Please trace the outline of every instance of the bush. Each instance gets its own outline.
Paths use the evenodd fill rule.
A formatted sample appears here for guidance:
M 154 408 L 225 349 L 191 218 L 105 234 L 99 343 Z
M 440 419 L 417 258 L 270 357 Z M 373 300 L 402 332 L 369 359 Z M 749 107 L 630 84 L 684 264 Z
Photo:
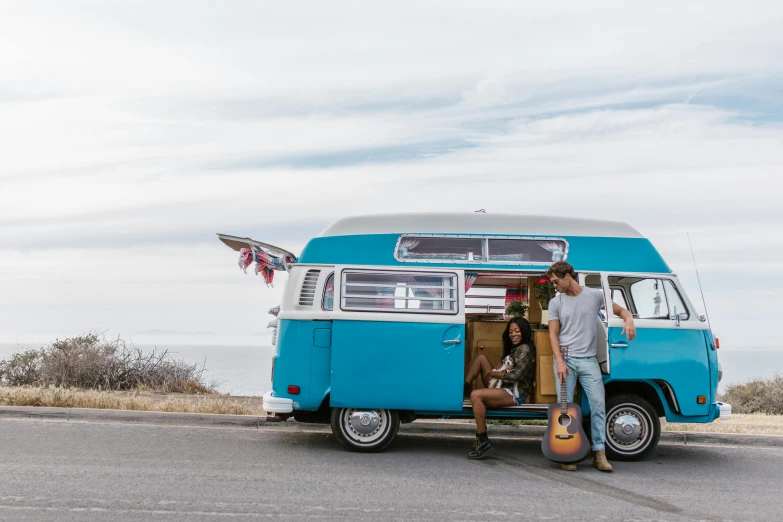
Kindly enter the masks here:
M 718 399 L 732 405 L 732 412 L 740 414 L 761 413 L 783 415 L 783 377 L 777 374 L 774 378 L 767 380 L 756 380 L 741 384 L 728 385 L 726 391 Z
M 0 361 L 0 384 L 6 384 L 10 386 L 26 386 L 33 385 L 40 382 L 41 370 L 43 355 L 43 350 L 38 350 L 30 349 L 23 352 L 13 354 L 9 360 Z
M 197 393 L 215 393 L 215 384 L 203 382 L 204 367 L 169 358 L 168 351 L 145 353 L 139 348 L 120 339 L 106 341 L 93 332 L 85 335 L 56 341 L 49 347 L 15 354 L 6 361 L 0 361 L 0 384 L 15 386 L 21 385 L 67 387 L 90 389 L 120 390 L 143 389 L 170 392 Z

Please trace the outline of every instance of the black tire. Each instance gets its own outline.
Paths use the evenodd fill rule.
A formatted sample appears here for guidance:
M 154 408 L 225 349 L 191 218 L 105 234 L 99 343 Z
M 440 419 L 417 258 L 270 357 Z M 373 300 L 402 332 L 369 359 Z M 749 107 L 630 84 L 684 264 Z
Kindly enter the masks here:
M 336 438 L 345 448 L 351 451 L 370 453 L 383 451 L 390 444 L 397 434 L 400 423 L 398 412 L 392 410 L 378 409 L 367 409 L 333 408 L 331 414 L 331 427 Z
M 608 398 L 606 402 L 606 452 L 609 459 L 621 461 L 631 461 L 642 460 L 654 451 L 657 446 L 661 432 L 660 421 L 655 410 L 646 399 L 634 394 L 619 394 Z

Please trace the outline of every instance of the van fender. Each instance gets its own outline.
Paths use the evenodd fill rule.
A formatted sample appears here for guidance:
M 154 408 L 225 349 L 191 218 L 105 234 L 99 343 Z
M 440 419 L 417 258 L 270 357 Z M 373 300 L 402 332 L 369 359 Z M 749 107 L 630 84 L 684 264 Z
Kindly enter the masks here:
M 668 382 L 661 380 L 615 381 L 605 381 L 606 397 L 622 393 L 630 393 L 639 395 L 649 402 L 654 408 L 659 417 L 665 417 L 668 422 L 707 423 L 711 422 L 720 416 L 720 406 L 716 404 L 711 405 L 709 414 L 702 416 L 684 416 L 680 414 L 675 394 Z M 586 397 L 583 397 L 584 409 L 590 410 Z
M 650 380 L 629 381 L 625 380 L 610 380 L 604 381 L 605 393 L 606 397 L 621 394 L 632 394 L 639 395 L 652 405 L 659 417 L 668 417 L 673 414 L 671 400 L 664 389 L 658 382 Z M 587 403 L 587 397 L 583 395 L 582 403 Z M 589 404 L 585 404 L 587 408 L 589 412 Z

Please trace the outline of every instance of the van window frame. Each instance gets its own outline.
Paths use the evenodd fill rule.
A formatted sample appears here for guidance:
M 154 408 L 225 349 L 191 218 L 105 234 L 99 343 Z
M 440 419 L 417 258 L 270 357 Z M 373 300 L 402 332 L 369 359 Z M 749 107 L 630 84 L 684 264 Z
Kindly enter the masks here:
M 671 309 L 669 311 L 669 319 L 673 319 L 676 320 L 678 315 L 682 316 L 683 314 L 687 315 L 684 317 L 680 317 L 680 320 L 689 320 L 691 316 L 691 312 L 688 308 L 688 306 L 679 289 L 676 283 L 673 279 L 664 278 L 664 283 L 663 284 L 664 288 L 664 292 L 667 296 L 667 301 L 669 301 L 668 291 L 666 290 L 666 286 L 665 282 L 668 281 L 677 297 L 684 309 L 683 311 L 675 311 Z
M 539 266 L 552 263 L 554 261 L 504 261 L 490 260 L 489 241 L 493 239 L 506 240 L 539 241 L 555 241 L 564 243 L 564 251 L 562 260 L 567 260 L 570 249 L 570 244 L 566 238 L 554 236 L 519 236 L 497 235 L 433 234 L 411 233 L 400 234 L 395 245 L 394 254 L 395 260 L 402 263 L 431 264 L 485 265 L 524 266 Z M 412 259 L 400 257 L 400 249 L 403 238 L 423 238 L 478 239 L 482 241 L 482 256 L 486 260 L 460 260 L 438 259 Z
M 340 271 L 340 292 L 339 307 L 342 312 L 381 313 L 396 313 L 422 315 L 460 315 L 460 286 L 458 273 L 446 271 L 432 272 L 424 272 L 400 270 L 365 269 L 357 268 L 345 268 Z M 437 301 L 446 301 L 455 303 L 454 310 L 436 310 L 401 308 L 372 308 L 350 307 L 344 306 L 346 280 L 346 274 L 354 273 L 394 275 L 436 277 L 453 277 L 456 285 L 452 288 L 455 293 L 454 298 L 434 299 Z M 411 299 L 407 297 L 403 298 L 399 298 L 395 296 L 383 298 L 403 301 L 414 300 L 420 300 L 417 298 Z M 411 287 L 405 286 L 406 289 Z

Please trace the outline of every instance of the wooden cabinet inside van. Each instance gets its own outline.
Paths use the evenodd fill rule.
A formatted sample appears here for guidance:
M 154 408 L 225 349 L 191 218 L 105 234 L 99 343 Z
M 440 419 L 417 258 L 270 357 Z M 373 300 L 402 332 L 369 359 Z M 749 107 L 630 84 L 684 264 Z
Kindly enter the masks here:
M 546 404 L 556 402 L 557 398 L 556 380 L 554 376 L 553 359 L 553 353 L 549 337 L 549 330 L 533 330 L 533 341 L 536 348 L 536 372 L 533 403 L 540 404 Z
M 466 366 L 480 354 L 484 354 L 495 367 L 502 360 L 503 348 L 502 335 L 506 326 L 506 322 L 496 321 L 472 321 L 467 324 Z M 473 389 L 481 389 L 485 387 L 480 376 L 473 382 Z

